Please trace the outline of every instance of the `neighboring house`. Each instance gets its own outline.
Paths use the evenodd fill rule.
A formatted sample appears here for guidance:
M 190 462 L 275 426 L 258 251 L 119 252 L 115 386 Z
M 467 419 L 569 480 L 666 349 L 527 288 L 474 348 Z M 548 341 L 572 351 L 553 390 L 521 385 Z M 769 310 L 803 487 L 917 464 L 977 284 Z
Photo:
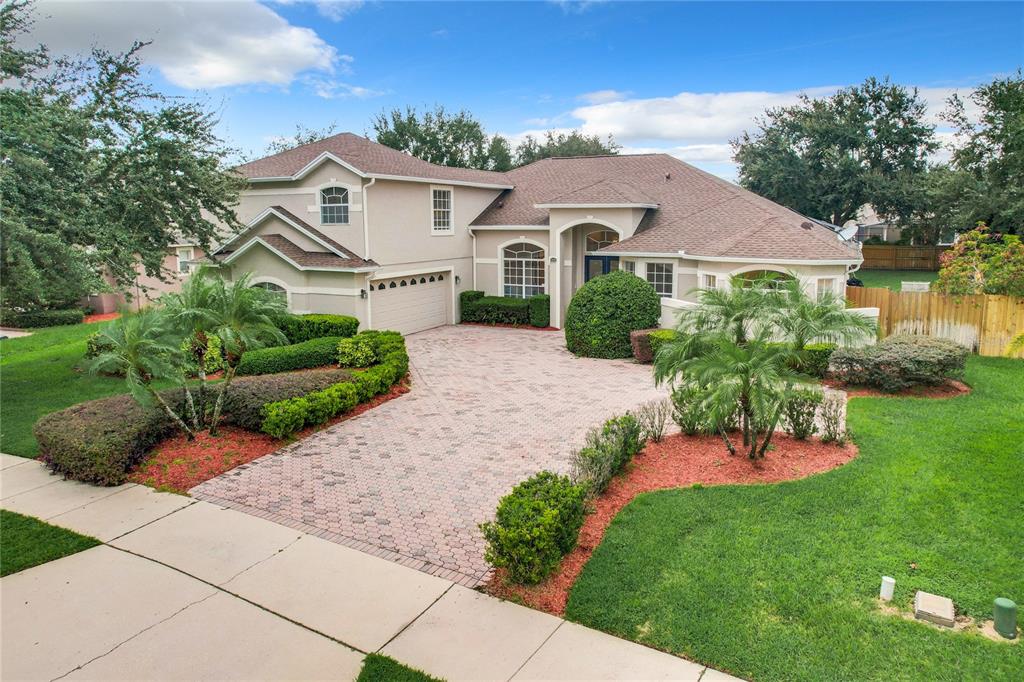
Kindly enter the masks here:
M 166 281 L 145 274 L 141 265 L 137 266 L 135 283 L 131 290 L 132 297 L 130 302 L 123 293 L 111 293 L 93 294 L 88 297 L 87 305 L 96 313 L 105 313 L 114 312 L 124 307 L 135 310 L 155 300 L 165 293 L 180 291 L 182 283 L 200 260 L 204 258 L 204 251 L 198 246 L 182 243 L 172 245 L 166 252 L 163 263 Z M 113 288 L 118 288 L 111 276 L 104 276 L 105 281 Z
M 762 271 L 794 272 L 811 291 L 843 291 L 848 272 L 860 264 L 861 254 L 830 230 L 791 211 L 665 154 L 550 158 L 504 173 L 437 166 L 347 132 L 238 167 L 251 184 L 242 194 L 237 214 L 247 228 L 215 250 L 211 257 L 233 278 L 242 272 L 253 272 L 253 282 L 285 297 L 292 311 L 342 313 L 357 316 L 364 328 L 391 328 L 407 333 L 458 321 L 458 292 L 476 288 L 492 295 L 524 297 L 539 293 L 551 294 L 551 325 L 561 328 L 571 295 L 589 278 L 622 268 L 648 280 L 665 300 L 666 314 L 692 300 L 694 287 L 724 287 L 733 273 L 753 277 Z
M 878 215 L 873 206 L 866 204 L 858 210 L 856 218 L 847 221 L 844 225 L 846 229 L 856 224 L 857 229 L 854 239 L 859 242 L 864 242 L 869 239 L 876 238 L 887 243 L 894 243 L 900 240 L 902 233 L 902 228 Z

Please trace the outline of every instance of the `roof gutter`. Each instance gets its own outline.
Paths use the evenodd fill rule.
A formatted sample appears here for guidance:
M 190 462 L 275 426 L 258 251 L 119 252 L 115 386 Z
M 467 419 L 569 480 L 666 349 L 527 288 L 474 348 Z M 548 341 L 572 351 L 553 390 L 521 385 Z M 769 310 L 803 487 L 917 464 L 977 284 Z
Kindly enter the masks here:
M 789 265 L 858 265 L 863 261 L 856 259 L 781 259 L 766 257 L 755 258 L 747 257 L 715 256 L 704 256 L 689 254 L 682 250 L 671 252 L 629 252 L 623 251 L 601 250 L 601 255 L 624 257 L 632 257 L 643 258 L 647 257 L 662 258 L 677 258 L 708 262 Z

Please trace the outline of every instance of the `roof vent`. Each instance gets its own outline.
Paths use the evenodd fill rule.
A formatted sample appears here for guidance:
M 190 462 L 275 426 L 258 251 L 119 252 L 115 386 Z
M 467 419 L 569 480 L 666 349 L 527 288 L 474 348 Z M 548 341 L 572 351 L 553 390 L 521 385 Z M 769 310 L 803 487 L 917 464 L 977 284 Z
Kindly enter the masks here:
M 497 204 L 498 209 L 499 208 L 501 208 L 504 206 L 504 202 L 503 201 L 499 201 Z
M 665 176 L 665 180 L 668 181 L 671 179 L 671 173 L 666 173 Z
M 811 230 L 813 227 L 812 223 L 808 222 L 809 221 L 805 221 L 801 223 L 801 227 L 806 230 Z

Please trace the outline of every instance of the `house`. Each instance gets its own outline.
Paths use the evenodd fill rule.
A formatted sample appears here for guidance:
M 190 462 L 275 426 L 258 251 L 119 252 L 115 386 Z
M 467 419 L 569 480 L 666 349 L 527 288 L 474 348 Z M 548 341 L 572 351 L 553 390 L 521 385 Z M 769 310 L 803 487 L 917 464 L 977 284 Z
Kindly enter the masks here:
M 254 284 L 282 295 L 294 312 L 344 313 L 358 317 L 363 328 L 389 328 L 408 333 L 459 321 L 458 293 L 475 288 L 491 295 L 521 297 L 550 293 L 552 326 L 561 327 L 571 295 L 588 279 L 621 268 L 647 279 L 663 299 L 666 315 L 693 299 L 692 288 L 727 286 L 731 274 L 755 276 L 764 271 L 794 272 L 810 290 L 842 292 L 849 271 L 860 265 L 860 253 L 822 225 L 663 153 L 546 159 L 505 173 L 438 166 L 347 132 L 242 165 L 238 169 L 249 181 L 237 211 L 246 228 L 213 251 L 212 258 L 230 277 L 252 271 Z
M 156 300 L 163 294 L 180 291 L 181 285 L 198 263 L 203 260 L 204 253 L 201 247 L 185 242 L 172 244 L 164 255 L 162 266 L 165 274 L 163 279 L 145 274 L 141 264 L 136 266 L 135 284 L 131 289 L 132 298 L 130 302 L 124 294 L 117 291 L 118 286 L 115 280 L 108 274 L 104 274 L 104 279 L 111 288 L 111 292 L 105 293 L 90 294 L 84 303 L 96 313 L 111 313 L 125 307 L 136 310 Z
M 879 241 L 887 243 L 894 243 L 899 241 L 902 235 L 902 228 L 878 215 L 873 206 L 866 204 L 859 209 L 855 218 L 847 221 L 844 225 L 845 229 L 856 225 L 855 240 L 862 243 L 868 240 Z

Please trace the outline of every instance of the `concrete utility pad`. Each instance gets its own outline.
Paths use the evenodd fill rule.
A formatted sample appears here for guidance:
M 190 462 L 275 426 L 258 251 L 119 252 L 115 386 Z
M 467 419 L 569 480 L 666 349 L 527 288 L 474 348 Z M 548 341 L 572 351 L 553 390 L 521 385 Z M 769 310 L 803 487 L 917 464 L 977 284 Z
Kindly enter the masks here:
M 55 679 L 104 654 L 142 631 L 170 617 L 187 606 L 212 595 L 215 589 L 154 562 L 104 546 L 100 546 L 3 578 L 0 582 L 3 604 L 0 620 L 0 646 L 3 652 L 1 676 L 4 680 Z
M 459 680 L 509 680 L 525 660 L 540 647 L 562 622 L 553 616 L 507 602 L 503 602 L 455 584 L 440 600 L 382 651 L 408 665 L 452 682 Z
M 955 608 L 951 599 L 921 591 L 915 594 L 914 607 L 915 617 L 941 626 L 950 627 L 955 626 Z
M 305 536 L 295 544 L 225 584 L 224 588 L 266 608 L 364 651 L 376 651 L 426 609 L 450 586 L 449 582 L 390 563 L 355 550 L 316 538 Z
M 700 680 L 705 667 L 669 654 L 645 647 L 569 622 L 564 622 L 512 679 L 517 681 L 536 680 L 688 680 L 694 682 Z
M 361 666 L 362 655 L 333 641 L 226 594 L 218 593 L 145 631 L 108 654 L 71 674 L 67 679 L 96 680 L 352 680 L 357 677 Z
M 239 512 L 200 502 L 185 508 L 114 541 L 113 545 L 156 560 L 214 584 L 222 584 L 253 565 L 270 557 L 298 539 L 299 532 Z

